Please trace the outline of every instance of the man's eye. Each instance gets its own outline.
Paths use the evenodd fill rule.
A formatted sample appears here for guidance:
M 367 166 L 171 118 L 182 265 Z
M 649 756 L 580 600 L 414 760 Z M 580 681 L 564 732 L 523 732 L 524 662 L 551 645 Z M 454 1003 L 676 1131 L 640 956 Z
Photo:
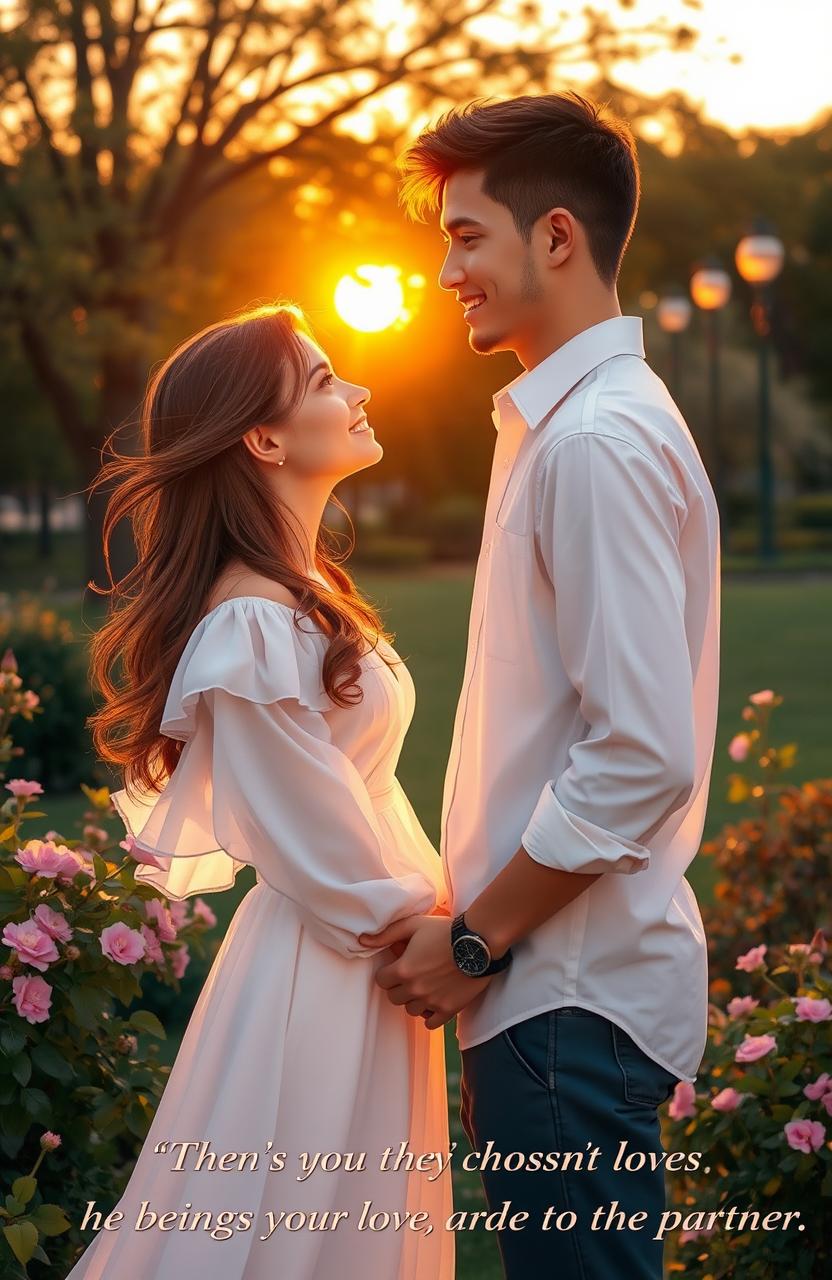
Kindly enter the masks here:
M 463 236 L 459 237 L 463 243 L 467 244 L 471 241 L 478 240 L 476 239 L 480 238 L 474 235 Z

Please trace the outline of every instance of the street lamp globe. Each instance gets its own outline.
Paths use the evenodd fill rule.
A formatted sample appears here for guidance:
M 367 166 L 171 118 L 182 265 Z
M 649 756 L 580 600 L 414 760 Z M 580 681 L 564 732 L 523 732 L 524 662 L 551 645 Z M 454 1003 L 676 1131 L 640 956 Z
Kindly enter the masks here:
M 751 234 L 741 239 L 736 248 L 735 259 L 738 272 L 743 279 L 752 284 L 767 284 L 776 278 L 782 269 L 784 258 L 784 247 L 782 241 L 774 234 Z
M 680 333 L 687 329 L 690 321 L 692 310 L 691 304 L 683 294 L 673 294 L 661 298 L 657 306 L 657 314 L 658 322 L 663 331 L 670 334 Z
M 731 276 L 718 265 L 705 263 L 694 271 L 690 281 L 690 290 L 693 301 L 698 308 L 705 311 L 715 311 L 723 308 L 730 299 L 732 287 Z

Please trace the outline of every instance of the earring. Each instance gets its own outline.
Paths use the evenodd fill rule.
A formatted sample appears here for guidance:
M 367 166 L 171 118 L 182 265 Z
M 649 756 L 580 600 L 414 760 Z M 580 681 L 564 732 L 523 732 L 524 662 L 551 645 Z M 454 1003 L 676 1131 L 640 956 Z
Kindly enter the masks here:
M 285 462 L 285 457 L 280 459 L 279 458 L 277 465 L 279 466 L 283 466 Z

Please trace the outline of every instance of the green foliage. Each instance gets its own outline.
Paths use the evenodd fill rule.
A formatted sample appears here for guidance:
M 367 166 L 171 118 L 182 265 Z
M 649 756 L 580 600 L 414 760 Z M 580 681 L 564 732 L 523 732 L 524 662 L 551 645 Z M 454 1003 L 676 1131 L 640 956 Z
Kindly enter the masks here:
M 89 688 L 84 647 L 75 636 L 71 623 L 51 609 L 41 607 L 36 600 L 22 595 L 15 603 L 0 607 L 0 648 L 12 647 L 26 671 L 28 685 L 39 700 L 39 716 L 18 723 L 15 736 L 28 776 L 38 777 L 45 788 L 63 792 L 74 789 L 94 773 L 90 737 L 84 721 L 94 708 Z
M 100 824 L 113 813 L 108 787 L 82 787 L 90 806 L 82 817 L 83 841 L 49 831 L 47 840 L 24 839 L 20 829 L 38 813 L 40 785 L 16 771 L 2 793 L 12 792 L 0 807 L 0 918 L 6 950 L 0 970 L 0 1188 L 6 1187 L 2 1276 L 26 1276 L 29 1261 L 50 1262 L 65 1275 L 83 1243 L 76 1225 L 90 1199 L 109 1206 L 122 1192 L 151 1123 L 169 1071 L 158 1062 L 158 1040 L 165 1037 L 165 1028 L 153 1012 L 132 1005 L 141 998 L 143 977 L 178 990 L 190 948 L 205 957 L 207 922 L 197 900 L 192 914 L 184 903 L 170 905 L 150 886 L 137 882 L 129 837 L 117 848 Z M 12 650 L 5 651 L 0 667 L 0 768 L 17 757 L 8 726 L 15 717 L 30 717 L 40 710 L 23 685 Z M 120 954 L 110 947 L 116 924 L 134 949 Z M 21 938 L 15 927 L 33 921 L 34 941 Z M 47 1253 L 41 1241 L 54 1236 Z
M 701 911 L 708 944 L 711 973 L 717 975 L 711 985 L 711 994 L 718 997 L 733 969 L 736 955 L 761 942 L 769 945 L 808 938 L 817 926 L 832 933 L 832 779 L 822 779 L 791 787 L 778 781 L 781 774 L 795 763 L 797 748 L 793 742 L 777 747 L 771 741 L 771 717 L 784 700 L 769 689 L 752 695 L 742 714 L 746 728 L 732 739 L 728 752 L 743 767 L 728 776 L 728 799 L 733 803 L 751 803 L 757 814 L 726 826 L 714 839 L 703 844 L 701 853 L 713 859 L 720 876 L 714 888 L 714 903 Z

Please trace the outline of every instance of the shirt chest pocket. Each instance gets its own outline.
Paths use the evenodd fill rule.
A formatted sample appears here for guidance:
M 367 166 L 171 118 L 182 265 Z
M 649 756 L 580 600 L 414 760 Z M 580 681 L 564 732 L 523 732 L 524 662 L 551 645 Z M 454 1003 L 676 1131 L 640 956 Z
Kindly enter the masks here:
M 530 651 L 531 638 L 529 632 L 531 620 L 530 596 L 533 553 L 532 538 L 525 533 L 511 531 L 496 522 L 486 552 L 489 559 L 486 596 L 483 621 L 484 651 L 487 656 L 504 662 L 521 663 Z

